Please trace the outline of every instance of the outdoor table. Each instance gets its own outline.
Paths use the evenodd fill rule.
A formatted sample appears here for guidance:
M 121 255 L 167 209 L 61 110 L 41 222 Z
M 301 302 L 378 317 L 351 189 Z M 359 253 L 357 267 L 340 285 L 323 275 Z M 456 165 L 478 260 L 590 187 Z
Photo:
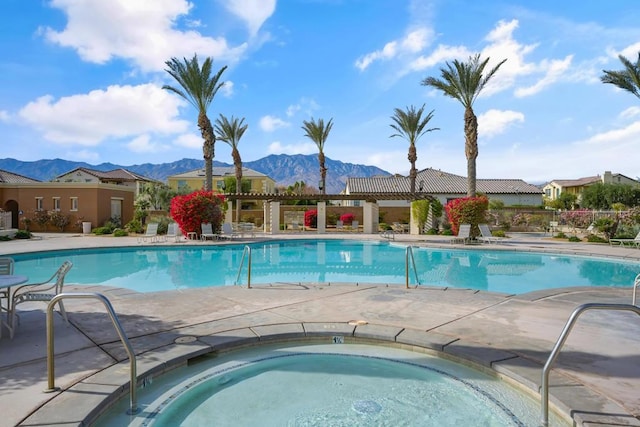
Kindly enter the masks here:
M 0 338 L 1 336 L 2 324 L 6 325 L 10 332 L 11 336 L 13 335 L 13 309 L 11 303 L 11 287 L 25 283 L 28 281 L 28 277 L 24 275 L 0 275 L 0 290 L 6 289 L 7 301 L 7 320 L 5 321 L 0 320 Z M 0 300 L 0 308 L 2 302 Z

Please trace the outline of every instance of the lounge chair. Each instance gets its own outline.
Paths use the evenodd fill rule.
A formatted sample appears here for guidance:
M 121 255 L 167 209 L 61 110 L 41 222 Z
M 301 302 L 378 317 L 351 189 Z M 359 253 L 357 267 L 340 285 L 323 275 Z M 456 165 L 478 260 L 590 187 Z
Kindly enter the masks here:
M 8 303 L 9 299 L 9 292 L 7 288 L 2 288 L 0 291 L 0 338 L 2 334 L 2 321 L 1 316 L 3 310 L 8 311 L 10 304 Z M 2 257 L 0 260 L 0 275 L 12 275 L 14 270 L 14 262 L 13 258 L 7 257 Z M 2 303 L 3 299 L 7 301 L 7 307 L 2 307 Z M 11 320 L 8 317 L 7 321 Z
M 471 231 L 471 225 L 469 224 L 460 224 L 458 232 L 458 235 L 451 238 L 450 241 L 452 244 L 455 243 L 461 243 L 465 244 L 470 243 L 471 239 L 470 233 Z
M 352 224 L 351 227 L 353 232 L 358 232 L 359 228 L 359 221 L 355 220 L 351 222 L 353 223 Z
M 167 233 L 164 240 L 167 240 L 173 238 L 175 242 L 177 242 L 181 241 L 183 236 L 179 228 L 177 223 L 170 223 L 168 224 Z
M 16 287 L 12 294 L 11 313 L 9 313 L 11 326 L 11 338 L 13 338 L 13 334 L 15 330 L 15 318 L 19 318 L 15 312 L 16 306 L 22 303 L 39 301 L 48 303 L 57 295 L 62 293 L 64 282 L 66 275 L 73 265 L 70 261 L 64 261 L 55 273 L 47 280 L 43 282 L 23 285 Z M 68 324 L 68 318 L 62 301 L 58 301 L 59 310 L 65 320 Z
M 339 231 L 343 231 L 344 229 L 344 224 L 342 220 L 337 220 L 336 223 L 336 230 Z
M 158 240 L 158 223 L 149 223 L 147 226 L 146 230 L 144 235 L 138 237 L 138 242 L 157 242 Z
M 476 239 L 480 241 L 481 242 L 492 244 L 490 243 L 499 243 L 503 241 L 504 239 L 500 237 L 493 236 L 488 224 L 479 224 L 478 226 L 482 235 Z
M 217 240 L 219 236 L 213 232 L 212 225 L 211 223 L 202 223 L 201 226 L 201 232 L 200 239 L 204 241 L 205 240 L 209 239 L 213 240 Z
M 610 245 L 618 245 L 623 246 L 627 244 L 634 246 L 637 248 L 640 248 L 640 230 L 634 239 L 610 239 L 609 241 Z
M 222 231 L 219 237 L 222 238 L 230 240 L 241 236 L 238 233 L 233 230 L 232 224 L 228 223 L 223 223 L 222 227 Z

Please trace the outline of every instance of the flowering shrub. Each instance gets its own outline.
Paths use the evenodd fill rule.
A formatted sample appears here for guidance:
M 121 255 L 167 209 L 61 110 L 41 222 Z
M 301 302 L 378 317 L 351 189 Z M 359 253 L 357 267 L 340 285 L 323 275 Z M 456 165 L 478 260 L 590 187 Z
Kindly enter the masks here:
M 314 228 L 317 227 L 317 210 L 313 209 L 315 210 L 307 210 L 304 215 L 304 223 L 305 227 L 310 227 Z
M 572 227 L 577 228 L 587 228 L 593 220 L 593 216 L 592 211 L 583 209 L 578 210 L 568 211 L 560 213 L 560 220 L 564 223 Z
M 626 226 L 631 227 L 637 224 L 640 224 L 640 206 L 636 206 L 620 214 L 620 220 L 622 224 Z
M 226 198 L 222 195 L 211 191 L 200 190 L 189 194 L 176 196 L 171 200 L 170 213 L 171 217 L 177 222 L 181 230 L 185 233 L 193 232 L 201 234 L 201 223 L 211 223 L 214 231 L 220 231 L 223 215 L 223 204 Z
M 345 213 L 340 216 L 340 221 L 344 222 L 342 223 L 345 224 L 351 224 L 355 219 L 355 215 L 351 213 Z
M 452 226 L 453 234 L 458 235 L 459 225 L 465 223 L 472 225 L 472 235 L 477 234 L 477 224 L 482 223 L 486 221 L 485 217 L 488 206 L 488 198 L 485 196 L 479 196 L 475 197 L 466 197 L 453 200 L 445 205 L 445 209 L 448 220 Z
M 63 214 L 59 211 L 49 211 L 49 222 L 54 226 L 60 229 L 61 232 L 63 232 L 65 227 L 70 223 L 70 216 Z

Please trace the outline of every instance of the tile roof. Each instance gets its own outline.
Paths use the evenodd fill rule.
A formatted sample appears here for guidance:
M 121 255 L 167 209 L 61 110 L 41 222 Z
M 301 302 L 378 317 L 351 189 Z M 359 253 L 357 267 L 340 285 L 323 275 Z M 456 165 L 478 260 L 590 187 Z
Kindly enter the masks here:
M 593 176 L 591 177 L 585 177 L 577 179 L 553 180 L 550 182 L 563 187 L 581 186 L 591 184 L 602 181 L 602 178 L 599 176 Z
M 0 170 L 0 183 L 18 184 L 27 183 L 36 183 L 41 181 L 34 179 L 21 175 L 3 170 Z
M 467 178 L 462 176 L 453 174 L 430 168 L 418 172 L 416 180 L 416 191 L 432 194 L 467 194 Z M 349 194 L 381 193 L 394 192 L 403 192 L 408 193 L 410 189 L 410 178 L 402 176 L 392 176 L 388 177 L 348 178 L 347 187 Z M 541 189 L 520 179 L 476 179 L 477 191 L 487 194 L 542 194 Z
M 127 170 L 122 168 L 109 171 L 103 171 L 86 168 L 82 167 L 77 168 L 60 175 L 55 179 L 57 179 L 72 173 L 76 171 L 82 171 L 86 173 L 94 176 L 100 179 L 106 179 L 124 181 L 154 181 L 151 179 Z
M 223 167 L 212 167 L 212 173 L 213 177 L 220 177 L 231 176 L 235 177 L 235 167 L 233 166 Z M 205 170 L 206 169 L 202 168 L 174 175 L 167 178 L 190 178 L 205 177 Z M 244 167 L 242 169 L 243 177 L 249 178 L 250 177 L 268 177 L 267 175 L 251 169 Z

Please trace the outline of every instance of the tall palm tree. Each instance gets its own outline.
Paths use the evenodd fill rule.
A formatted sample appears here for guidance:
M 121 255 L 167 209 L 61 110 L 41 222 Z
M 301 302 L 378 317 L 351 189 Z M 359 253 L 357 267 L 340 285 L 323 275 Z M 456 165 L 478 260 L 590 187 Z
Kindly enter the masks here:
M 426 129 L 427 125 L 433 116 L 433 110 L 424 117 L 422 117 L 425 106 L 424 104 L 418 111 L 414 106 L 407 107 L 405 112 L 398 108 L 394 108 L 394 115 L 390 117 L 395 123 L 390 125 L 397 133 L 389 137 L 401 137 L 405 139 L 409 142 L 409 146 L 408 159 L 411 164 L 410 175 L 410 189 L 411 193 L 415 193 L 415 185 L 417 174 L 415 164 L 417 160 L 417 155 L 416 142 L 425 133 L 440 129 L 438 128 L 432 128 Z
M 236 186 L 236 194 L 241 194 L 242 167 L 242 162 L 238 147 L 239 142 L 248 127 L 248 125 L 244 123 L 244 118 L 239 120 L 232 116 L 230 122 L 225 116 L 221 114 L 215 123 L 215 133 L 218 139 L 228 144 L 232 149 L 232 156 L 235 168 Z M 238 199 L 236 202 L 236 222 L 240 222 L 241 201 Z
M 602 82 L 612 84 L 622 89 L 630 92 L 637 97 L 640 98 L 640 51 L 638 54 L 638 58 L 635 64 L 621 54 L 618 57 L 624 66 L 624 69 L 619 71 L 613 71 L 603 70 L 604 74 L 600 77 Z
M 190 61 L 183 57 L 184 63 L 174 58 L 164 63 L 169 67 L 166 71 L 179 83 L 180 87 L 174 87 L 166 84 L 162 88 L 171 91 L 185 99 L 198 110 L 198 124 L 203 140 L 203 155 L 205 163 L 205 190 L 212 191 L 212 171 L 215 146 L 215 136 L 213 127 L 207 115 L 207 111 L 216 94 L 224 83 L 219 81 L 227 66 L 222 67 L 216 74 L 212 75 L 213 58 L 207 57 L 200 68 L 196 54 Z
M 422 85 L 430 86 L 442 91 L 444 95 L 457 99 L 464 107 L 465 154 L 467 159 L 468 191 L 467 195 L 473 198 L 476 194 L 476 159 L 478 155 L 478 147 L 477 143 L 478 131 L 477 118 L 473 110 L 473 105 L 482 90 L 506 60 L 504 59 L 487 73 L 483 74 L 490 57 L 480 62 L 480 53 L 469 57 L 468 62 L 461 62 L 455 59 L 452 64 L 446 62 L 446 68 L 441 68 L 441 80 L 430 76 L 422 81 Z
M 305 130 L 305 136 L 306 136 L 316 143 L 319 150 L 318 158 L 320 167 L 320 173 L 321 179 L 320 183 L 321 187 L 321 194 L 326 194 L 326 175 L 327 169 L 325 165 L 324 145 L 333 125 L 332 119 L 329 120 L 325 126 L 323 119 L 318 119 L 317 123 L 312 117 L 310 121 L 303 121 L 302 129 Z

